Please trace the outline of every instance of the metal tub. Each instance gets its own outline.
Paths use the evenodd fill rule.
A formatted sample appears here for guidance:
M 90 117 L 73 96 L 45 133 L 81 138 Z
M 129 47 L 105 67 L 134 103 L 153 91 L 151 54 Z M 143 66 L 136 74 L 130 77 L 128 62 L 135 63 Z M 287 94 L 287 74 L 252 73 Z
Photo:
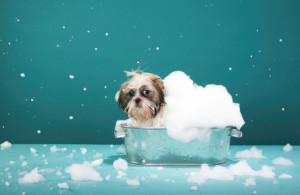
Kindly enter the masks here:
M 213 164 L 218 164 L 226 162 L 228 157 L 231 136 L 234 137 L 242 137 L 242 132 L 233 127 L 219 128 L 213 128 L 209 129 L 210 139 L 207 141 L 200 142 L 199 140 L 194 140 L 188 143 L 183 143 L 172 138 L 167 133 L 167 128 L 145 128 L 128 126 L 127 124 L 122 124 L 120 129 L 115 131 L 115 138 L 124 138 L 124 142 L 126 150 L 127 158 L 128 162 L 136 164 L 151 165 L 190 165 Z

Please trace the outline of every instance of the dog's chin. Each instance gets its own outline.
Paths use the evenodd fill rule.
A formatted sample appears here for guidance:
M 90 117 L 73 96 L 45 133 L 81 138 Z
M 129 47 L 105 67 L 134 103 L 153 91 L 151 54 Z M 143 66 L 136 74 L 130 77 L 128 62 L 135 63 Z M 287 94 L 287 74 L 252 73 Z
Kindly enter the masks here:
M 128 113 L 129 116 L 134 119 L 137 120 L 141 121 L 145 121 L 151 119 L 153 115 L 153 111 L 150 107 L 143 104 L 139 105 L 133 105 L 129 106 Z

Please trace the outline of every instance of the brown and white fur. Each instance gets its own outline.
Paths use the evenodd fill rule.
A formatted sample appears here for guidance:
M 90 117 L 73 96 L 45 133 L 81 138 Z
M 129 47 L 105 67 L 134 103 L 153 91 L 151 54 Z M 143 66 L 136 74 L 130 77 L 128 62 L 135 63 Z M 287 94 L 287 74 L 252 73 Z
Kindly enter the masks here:
M 144 73 L 138 70 L 139 71 L 126 72 L 128 76 L 132 76 L 127 82 L 123 83 L 120 89 L 119 94 L 118 103 L 122 110 L 127 113 L 131 120 L 131 125 L 141 127 L 164 127 L 163 114 L 165 106 L 164 95 L 163 88 L 164 90 L 163 80 L 159 76 L 149 73 Z

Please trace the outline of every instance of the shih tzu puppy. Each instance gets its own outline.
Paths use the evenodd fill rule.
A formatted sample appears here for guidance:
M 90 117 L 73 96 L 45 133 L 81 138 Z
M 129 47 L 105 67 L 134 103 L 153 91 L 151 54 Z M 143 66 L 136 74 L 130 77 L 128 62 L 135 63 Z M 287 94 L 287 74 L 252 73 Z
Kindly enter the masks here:
M 127 76 L 132 76 L 127 82 L 123 83 L 121 87 L 119 92 L 118 103 L 120 107 L 131 119 L 131 125 L 139 127 L 164 127 L 163 114 L 165 106 L 164 95 L 163 91 L 164 87 L 163 80 L 159 76 L 149 73 L 144 73 L 138 69 L 137 71 L 127 72 Z

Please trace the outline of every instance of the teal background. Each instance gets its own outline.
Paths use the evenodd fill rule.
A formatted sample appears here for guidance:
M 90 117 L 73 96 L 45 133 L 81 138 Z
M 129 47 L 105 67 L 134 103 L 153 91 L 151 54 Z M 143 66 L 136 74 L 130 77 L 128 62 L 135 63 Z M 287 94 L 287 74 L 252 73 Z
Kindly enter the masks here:
M 300 144 L 299 120 L 300 98 L 300 69 L 299 62 L 300 32 L 299 17 L 300 1 L 290 0 L 212 1 L 208 0 L 178 1 L 150 1 L 144 0 L 120 1 L 80 1 L 76 0 L 56 1 L 51 0 L 35 1 L 0 0 L 0 142 L 7 140 L 13 143 L 89 143 L 114 144 L 122 142 L 114 138 L 113 131 L 116 120 L 126 118 L 115 102 L 114 97 L 122 83 L 127 79 L 123 71 L 140 68 L 145 71 L 157 74 L 163 78 L 175 70 L 182 70 L 198 84 L 203 85 L 212 83 L 225 85 L 235 101 L 240 103 L 242 113 L 246 123 L 243 127 L 244 137 L 240 139 L 233 139 L 233 144 Z M 74 75 L 75 79 L 70 79 L 68 75 Z M 21 77 L 20 73 L 25 73 L 25 78 Z M 69 116 L 74 116 L 74 120 L 69 120 Z M 41 129 L 41 135 L 36 131 Z

